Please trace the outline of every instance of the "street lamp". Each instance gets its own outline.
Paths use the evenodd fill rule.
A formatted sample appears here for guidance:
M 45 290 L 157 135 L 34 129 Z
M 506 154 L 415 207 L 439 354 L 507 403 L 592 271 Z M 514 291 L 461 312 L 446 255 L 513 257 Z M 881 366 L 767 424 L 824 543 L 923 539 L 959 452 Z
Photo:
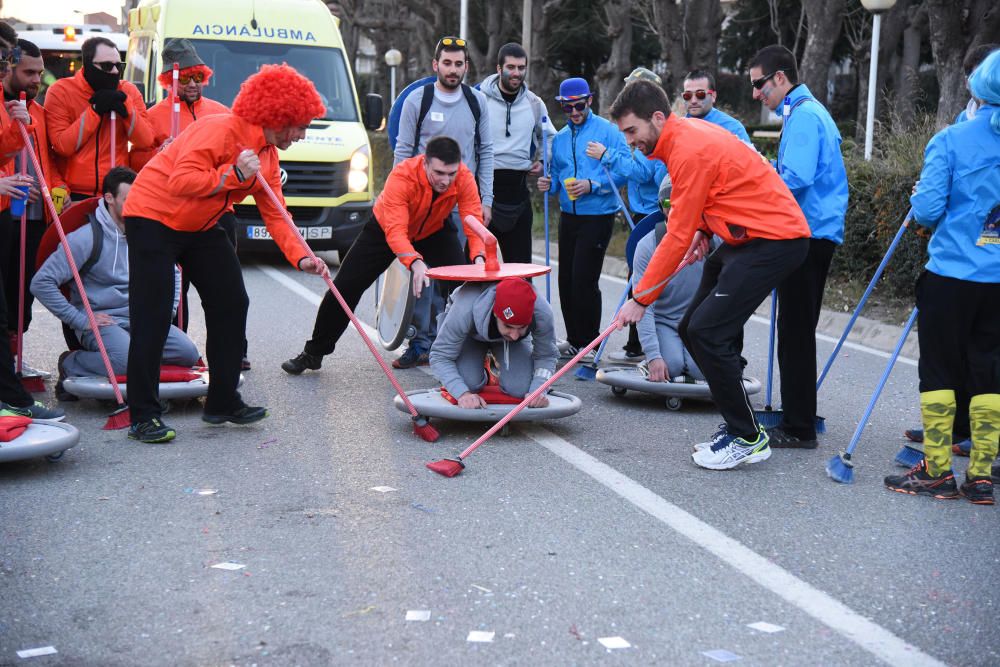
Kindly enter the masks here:
M 385 63 L 390 69 L 390 108 L 394 102 L 396 97 L 396 68 L 402 63 L 402 53 L 398 50 L 394 48 L 387 51 L 384 56 Z
M 871 48 L 867 111 L 865 139 L 865 151 L 864 156 L 866 161 L 871 159 L 873 138 L 875 107 L 877 92 L 877 75 L 881 17 L 882 13 L 889 10 L 896 4 L 896 0 L 861 0 L 861 4 L 869 11 L 873 13 L 873 22 Z

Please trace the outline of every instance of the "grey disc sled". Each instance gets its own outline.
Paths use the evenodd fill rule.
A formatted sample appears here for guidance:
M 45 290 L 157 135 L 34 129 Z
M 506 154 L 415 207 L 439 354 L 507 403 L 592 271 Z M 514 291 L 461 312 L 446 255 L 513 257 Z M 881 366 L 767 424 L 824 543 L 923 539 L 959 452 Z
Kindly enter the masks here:
M 8 442 L 0 442 L 0 462 L 14 461 L 43 456 L 52 461 L 60 459 L 67 449 L 74 447 L 79 441 L 80 435 L 78 430 L 71 425 L 58 422 L 33 421 L 27 428 L 23 434 Z
M 462 408 L 443 397 L 439 388 L 408 391 L 407 395 L 420 414 L 426 417 L 469 422 L 497 422 L 518 406 L 516 404 L 488 404 L 486 408 L 474 409 Z M 516 414 L 511 422 L 525 422 L 558 419 L 576 414 L 582 407 L 582 402 L 577 396 L 557 391 L 552 391 L 548 393 L 549 405 L 543 408 L 527 408 Z M 394 400 L 394 404 L 398 410 L 408 413 L 408 409 L 398 395 Z
M 164 400 L 177 400 L 198 398 L 207 395 L 210 375 L 208 371 L 194 371 L 198 377 L 186 381 L 166 382 L 160 381 L 159 386 L 159 399 Z M 115 400 L 114 390 L 107 377 L 100 376 L 92 377 L 67 377 L 63 382 L 63 386 L 66 391 L 80 398 L 103 400 Z M 119 387 L 123 395 L 127 400 L 127 382 L 120 382 Z M 239 381 L 239 387 L 243 384 L 244 379 L 241 373 Z
M 707 383 L 667 382 L 650 382 L 639 368 L 631 367 L 611 367 L 598 370 L 596 380 L 611 387 L 612 393 L 617 396 L 623 396 L 630 390 L 664 397 L 665 407 L 671 410 L 681 410 L 684 400 L 712 401 L 711 393 Z M 746 393 L 752 395 L 760 392 L 762 387 L 760 381 L 754 378 L 744 377 L 743 382 Z

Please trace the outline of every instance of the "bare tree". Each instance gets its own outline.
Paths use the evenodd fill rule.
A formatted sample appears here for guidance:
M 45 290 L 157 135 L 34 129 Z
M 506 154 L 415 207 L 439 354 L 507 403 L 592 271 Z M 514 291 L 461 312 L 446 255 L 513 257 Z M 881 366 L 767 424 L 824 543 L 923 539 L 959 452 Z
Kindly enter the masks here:
M 825 105 L 827 101 L 827 91 L 830 66 L 834 47 L 840 35 L 845 9 L 845 0 L 801 0 L 803 9 L 808 25 L 808 33 L 803 54 L 799 64 L 799 80 L 806 84 L 818 101 Z
M 633 0 L 609 0 L 604 5 L 601 12 L 608 38 L 611 44 L 611 52 L 609 58 L 597 69 L 596 78 L 598 93 L 599 110 L 602 115 L 607 112 L 618 93 L 624 85 L 623 80 L 631 69 L 631 53 L 633 33 L 632 26 Z
M 550 65 L 547 53 L 553 28 L 553 13 L 567 0 L 532 0 L 532 36 L 531 41 L 532 47 L 529 53 L 529 75 L 528 84 L 531 90 L 541 98 L 551 108 L 557 89 L 557 81 L 555 73 Z
M 641 0 L 644 4 L 641 11 L 647 18 L 651 31 L 657 35 L 661 49 L 661 58 L 667 61 L 669 69 L 664 84 L 667 89 L 679 90 L 685 74 L 695 68 L 716 72 L 718 67 L 718 43 L 721 36 L 723 14 L 719 0 Z

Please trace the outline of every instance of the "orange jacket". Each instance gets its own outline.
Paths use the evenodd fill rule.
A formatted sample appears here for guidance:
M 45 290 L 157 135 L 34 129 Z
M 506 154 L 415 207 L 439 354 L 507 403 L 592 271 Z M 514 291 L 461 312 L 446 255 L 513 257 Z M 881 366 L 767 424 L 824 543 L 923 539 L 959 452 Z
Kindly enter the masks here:
M 776 171 L 752 148 L 721 127 L 699 119 L 679 118 L 673 114 L 668 117 L 651 157 L 665 162 L 672 182 L 671 205 L 667 235 L 657 247 L 642 279 L 633 291 L 637 303 L 648 306 L 655 301 L 691 245 L 695 232 L 700 230 L 718 236 L 728 245 L 741 245 L 755 239 L 779 240 L 810 237 L 809 227 L 796 201 Z
M 133 145 L 129 155 L 131 168 L 138 172 L 157 152 L 170 135 L 171 128 L 172 106 L 169 99 L 166 98 L 147 111 L 147 118 L 153 130 L 154 139 L 152 146 L 144 149 Z M 223 104 L 201 96 L 192 106 L 182 101 L 180 105 L 180 131 L 182 131 L 199 118 L 213 115 L 230 113 L 229 108 Z
M 48 90 L 46 96 L 46 112 L 48 137 L 57 156 L 56 165 L 73 191 L 78 194 L 96 195 L 101 193 L 101 181 L 111 166 L 110 151 L 110 116 L 97 115 L 89 101 L 94 92 L 83 76 L 82 68 L 74 76 L 57 80 Z M 128 96 L 125 105 L 129 116 L 116 119 L 115 165 L 128 165 L 128 143 L 141 147 L 151 147 L 154 137 L 152 127 L 147 119 L 144 101 L 135 86 L 124 80 L 118 87 Z
M 139 174 L 130 191 L 124 209 L 124 215 L 153 219 L 173 229 L 184 232 L 202 232 L 212 227 L 222 213 L 233 204 L 253 195 L 269 232 L 289 261 L 296 267 L 302 258 L 308 256 L 296 234 L 285 223 L 279 209 L 274 206 L 254 178 L 240 180 L 234 165 L 235 159 L 242 150 L 249 149 L 258 153 L 261 162 L 260 171 L 285 207 L 281 190 L 277 149 L 266 142 L 262 129 L 233 114 L 205 116 L 194 123 L 165 149 L 154 156 Z
M 61 187 L 67 190 L 66 196 L 67 200 L 71 191 L 61 174 L 56 166 L 54 157 L 51 153 L 51 148 L 47 138 L 45 108 L 32 100 L 28 100 L 27 109 L 32 119 L 31 125 L 27 128 L 32 138 L 36 155 L 39 161 L 46 183 L 50 190 L 57 187 Z M 44 206 L 46 223 L 52 222 L 48 207 Z
M 464 164 L 460 164 L 456 178 L 445 192 L 433 197 L 433 191 L 427 177 L 424 154 L 401 161 L 394 167 L 387 178 L 384 188 L 373 206 L 373 214 L 385 233 L 387 242 L 399 261 L 409 268 L 412 262 L 423 257 L 415 249 L 412 242 L 423 239 L 442 229 L 447 218 L 457 204 L 469 242 L 470 257 L 474 258 L 485 253 L 484 243 L 464 223 L 465 216 L 471 215 L 482 223 L 482 207 L 475 178 Z
M 0 177 L 13 175 L 14 158 L 23 146 L 23 139 L 17 125 L 7 113 L 6 108 L 0 108 Z M 0 210 L 7 210 L 10 206 L 10 198 L 6 196 L 0 196 Z

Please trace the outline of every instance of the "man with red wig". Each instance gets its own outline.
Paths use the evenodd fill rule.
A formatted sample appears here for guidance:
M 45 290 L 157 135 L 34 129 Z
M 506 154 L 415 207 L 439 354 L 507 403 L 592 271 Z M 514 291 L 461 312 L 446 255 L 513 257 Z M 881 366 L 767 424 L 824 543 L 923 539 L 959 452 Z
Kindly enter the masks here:
M 202 419 L 213 424 L 255 422 L 267 416 L 267 409 L 244 404 L 237 389 L 243 350 L 235 343 L 244 339 L 248 299 L 235 249 L 216 222 L 230 204 L 253 194 L 269 232 L 293 266 L 310 273 L 327 274 L 326 264 L 310 259 L 294 231 L 290 229 L 256 180 L 258 171 L 276 193 L 283 208 L 277 151 L 303 138 L 311 121 L 325 112 L 325 106 L 312 83 L 288 65 L 266 65 L 243 83 L 234 101 L 232 114 L 202 117 L 147 164 L 133 184 L 124 212 L 130 248 L 130 319 L 132 327 L 128 364 L 129 401 L 132 421 L 129 438 L 154 444 L 174 439 L 176 432 L 162 422 L 158 393 L 159 362 L 170 323 L 174 284 L 173 265 L 178 263 L 201 296 L 206 318 L 208 362 L 213 372 Z
M 173 67 L 175 63 L 179 66 L 178 95 L 181 103 L 178 134 L 199 118 L 211 115 L 231 113 L 229 108 L 221 103 L 203 96 L 203 91 L 214 71 L 202 61 L 192 43 L 186 39 L 171 39 L 165 43 L 162 55 L 163 69 L 157 80 L 167 93 L 163 100 L 147 111 L 147 118 L 153 129 L 154 135 L 153 145 L 147 148 L 132 147 L 129 155 L 131 168 L 138 172 L 154 155 L 168 145 L 171 139 L 173 105 L 170 96 L 173 79 Z

